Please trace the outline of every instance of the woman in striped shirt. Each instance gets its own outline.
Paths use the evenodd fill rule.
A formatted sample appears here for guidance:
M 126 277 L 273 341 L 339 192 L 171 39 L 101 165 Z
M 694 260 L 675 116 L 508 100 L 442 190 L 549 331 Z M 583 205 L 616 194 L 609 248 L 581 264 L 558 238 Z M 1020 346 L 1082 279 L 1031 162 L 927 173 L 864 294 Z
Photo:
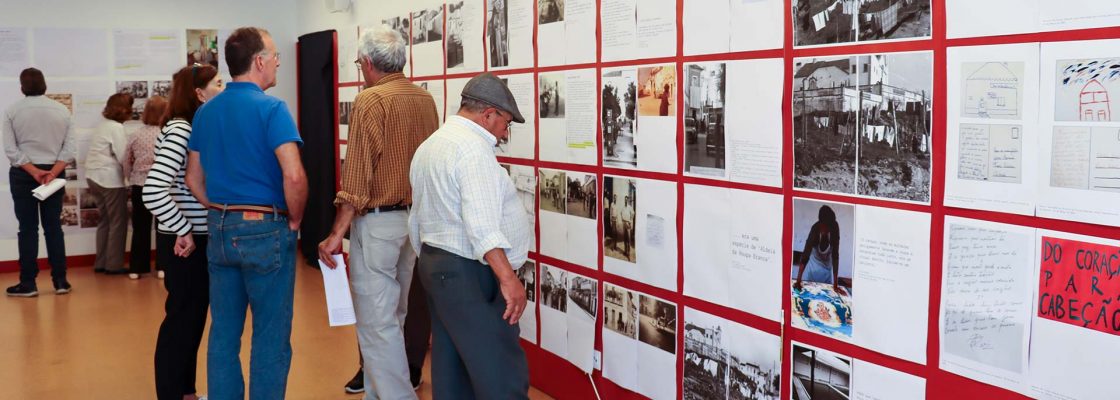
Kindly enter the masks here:
M 156 345 L 155 368 L 157 396 L 161 400 L 197 400 L 196 390 L 194 385 L 198 351 L 207 319 L 209 287 L 208 265 L 206 252 L 207 230 L 205 199 L 196 199 L 187 188 L 184 182 L 187 160 L 187 145 L 191 132 L 191 120 L 202 103 L 220 93 L 224 86 L 216 68 L 209 65 L 194 64 L 181 69 L 174 75 L 168 109 L 156 148 L 155 160 L 144 184 L 143 203 L 157 219 L 157 263 L 166 267 L 165 286 L 168 290 L 165 319 L 161 325 Z

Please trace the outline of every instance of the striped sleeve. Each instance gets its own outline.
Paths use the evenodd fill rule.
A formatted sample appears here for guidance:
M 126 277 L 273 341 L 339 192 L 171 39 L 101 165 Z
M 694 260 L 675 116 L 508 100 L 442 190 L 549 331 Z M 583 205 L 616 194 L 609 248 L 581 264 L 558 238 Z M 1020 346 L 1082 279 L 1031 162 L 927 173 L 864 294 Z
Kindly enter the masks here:
M 142 196 L 143 203 L 164 228 L 179 236 L 188 235 L 192 230 L 192 225 L 173 198 L 171 192 L 177 176 L 186 163 L 186 147 L 190 133 L 190 126 L 183 121 L 173 121 L 164 126 L 160 139 L 156 146 L 156 156 L 143 187 Z

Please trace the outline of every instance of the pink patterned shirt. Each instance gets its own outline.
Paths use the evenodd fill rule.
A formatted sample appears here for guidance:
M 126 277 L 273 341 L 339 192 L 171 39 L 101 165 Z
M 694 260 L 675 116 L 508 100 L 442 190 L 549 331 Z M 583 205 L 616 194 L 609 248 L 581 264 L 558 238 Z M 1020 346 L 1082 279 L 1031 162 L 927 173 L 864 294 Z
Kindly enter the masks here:
M 123 168 L 124 174 L 128 177 L 130 185 L 143 186 L 146 179 L 147 175 L 151 168 L 155 157 L 155 144 L 160 133 L 160 127 L 153 125 L 146 125 L 136 130 L 129 138 L 126 149 L 127 155 L 123 164 Z

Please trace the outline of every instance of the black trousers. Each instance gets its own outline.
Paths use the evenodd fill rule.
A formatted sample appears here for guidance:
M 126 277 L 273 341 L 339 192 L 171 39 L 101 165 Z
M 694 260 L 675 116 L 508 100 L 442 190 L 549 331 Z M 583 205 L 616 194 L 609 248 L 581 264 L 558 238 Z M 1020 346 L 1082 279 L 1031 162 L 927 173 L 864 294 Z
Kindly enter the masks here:
M 66 260 L 64 238 L 61 226 L 61 214 L 65 189 L 61 189 L 43 201 L 38 200 L 32 196 L 32 190 L 41 185 L 27 172 L 20 167 L 12 167 L 9 171 L 9 179 L 15 214 L 18 222 L 18 247 L 20 271 L 20 283 L 37 289 L 36 279 L 39 272 L 38 263 L 39 240 L 38 235 L 38 228 L 41 222 L 45 239 L 52 278 L 56 284 L 66 281 Z M 35 165 L 41 169 L 49 170 L 53 165 Z
M 151 272 L 151 236 L 153 217 L 149 210 L 144 206 L 142 195 L 143 186 L 132 185 L 130 194 L 132 206 L 131 220 L 133 233 L 130 248 L 129 272 L 139 274 Z M 159 263 L 156 269 L 162 269 Z
M 427 290 L 432 322 L 432 368 L 433 399 L 528 399 L 529 382 L 527 361 L 520 343 L 520 327 L 516 324 L 511 325 L 501 318 L 507 304 L 501 295 L 498 282 L 491 269 L 475 260 L 467 259 L 434 247 L 423 244 L 416 274 Z
M 195 386 L 198 352 L 205 328 L 209 303 L 209 282 L 206 235 L 193 235 L 196 249 L 186 258 L 175 256 L 173 252 L 176 236 L 172 234 L 157 233 L 157 256 L 161 261 L 166 259 L 164 284 L 169 294 L 165 304 L 166 316 L 160 327 L 155 352 L 155 374 L 157 397 L 161 400 L 181 400 L 184 395 L 196 393 Z

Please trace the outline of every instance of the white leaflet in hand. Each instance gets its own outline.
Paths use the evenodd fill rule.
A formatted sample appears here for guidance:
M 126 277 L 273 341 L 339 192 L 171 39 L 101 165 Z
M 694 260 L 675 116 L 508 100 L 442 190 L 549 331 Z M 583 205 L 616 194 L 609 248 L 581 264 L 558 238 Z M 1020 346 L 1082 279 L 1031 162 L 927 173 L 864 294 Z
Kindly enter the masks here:
M 333 327 L 356 324 L 356 318 L 352 298 L 348 282 L 345 263 L 341 254 L 337 254 L 332 256 L 336 265 L 334 269 L 328 267 L 323 261 L 319 260 L 320 270 L 323 276 L 324 290 L 328 312 L 329 325 Z

